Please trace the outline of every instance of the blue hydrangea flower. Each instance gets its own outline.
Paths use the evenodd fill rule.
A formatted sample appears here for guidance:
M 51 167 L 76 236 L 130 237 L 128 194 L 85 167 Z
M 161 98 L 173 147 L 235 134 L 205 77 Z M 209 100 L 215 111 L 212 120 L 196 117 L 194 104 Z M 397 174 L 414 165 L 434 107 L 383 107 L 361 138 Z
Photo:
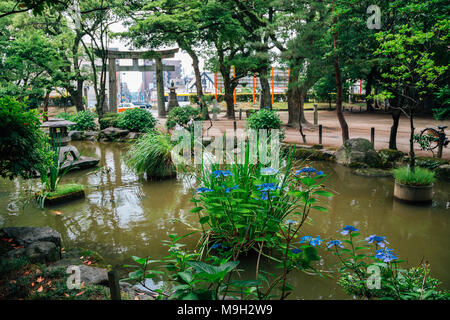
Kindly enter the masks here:
M 211 249 L 216 249 L 222 247 L 222 244 L 220 243 L 218 243 L 213 245 L 212 244 Z
M 350 225 L 346 225 L 341 231 L 342 236 L 343 235 L 346 235 L 350 233 L 351 232 L 355 231 L 356 233 L 358 230 L 358 229 Z
M 388 243 L 385 239 L 387 238 L 383 236 L 381 236 L 372 235 L 364 239 L 370 244 L 374 242 L 382 248 L 384 248 L 387 243 L 388 245 Z
M 295 249 L 291 249 L 291 251 L 292 253 L 297 254 L 301 252 L 302 252 L 302 250 L 297 248 Z
M 284 222 L 289 225 L 292 224 L 297 224 L 298 222 L 299 221 L 289 219 Z
M 310 245 L 315 247 L 316 246 L 320 245 L 321 241 L 322 243 L 322 238 L 321 240 L 320 235 L 318 235 L 318 236 L 310 241 Z
M 262 168 L 260 171 L 261 174 L 264 175 L 273 175 L 278 173 L 278 170 L 277 170 L 273 168 L 270 167 L 266 168 Z
M 296 176 L 302 173 L 315 173 L 317 175 L 321 175 L 325 174 L 323 172 L 316 169 L 312 167 L 306 167 L 300 170 L 297 170 L 295 173 Z
M 226 188 L 225 185 L 222 185 L 222 188 L 225 188 L 225 192 L 228 193 L 232 192 L 230 191 L 233 190 L 240 188 L 238 187 L 240 186 L 236 185 L 233 187 Z
M 302 243 L 307 243 L 305 242 L 309 243 L 311 242 L 313 238 L 311 237 L 313 236 L 303 236 L 300 240 L 299 242 Z
M 390 262 L 397 259 L 397 257 L 392 253 L 394 249 L 385 248 L 378 250 L 377 250 L 375 258 L 382 260 L 384 262 Z
M 344 248 L 343 244 L 342 246 L 342 241 L 336 240 L 332 240 L 327 243 L 329 249 L 330 248 L 333 246 L 338 246 L 342 248 Z
M 211 173 L 214 175 L 214 178 L 219 178 L 221 176 L 225 177 L 230 176 L 232 176 L 231 172 L 228 170 L 216 170 Z
M 197 193 L 210 192 L 215 191 L 213 190 L 208 188 L 202 187 L 196 189 Z
M 278 189 L 281 189 L 274 183 L 264 183 L 260 185 L 256 185 L 257 189 L 262 192 L 274 191 Z

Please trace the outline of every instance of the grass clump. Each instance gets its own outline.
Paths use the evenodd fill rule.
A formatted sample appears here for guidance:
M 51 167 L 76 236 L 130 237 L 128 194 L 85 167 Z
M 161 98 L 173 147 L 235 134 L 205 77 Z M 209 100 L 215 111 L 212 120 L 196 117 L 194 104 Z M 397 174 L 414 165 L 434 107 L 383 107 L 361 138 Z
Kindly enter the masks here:
M 397 182 L 407 185 L 416 186 L 427 186 L 432 184 L 435 180 L 435 173 L 427 169 L 419 167 L 416 167 L 413 172 L 409 167 L 399 167 L 401 168 L 394 169 L 393 172 L 394 177 Z
M 156 131 L 151 131 L 138 138 L 125 156 L 126 162 L 129 166 L 136 170 L 137 174 L 146 174 L 148 179 L 158 179 L 174 177 L 176 174 L 176 168 L 171 155 L 173 147 L 170 136 L 166 133 L 155 130 Z
M 79 184 L 77 184 L 71 183 L 73 184 L 58 185 L 55 191 L 54 192 L 50 192 L 47 194 L 47 198 L 59 197 L 60 196 L 71 193 L 82 191 L 84 190 L 84 186 Z

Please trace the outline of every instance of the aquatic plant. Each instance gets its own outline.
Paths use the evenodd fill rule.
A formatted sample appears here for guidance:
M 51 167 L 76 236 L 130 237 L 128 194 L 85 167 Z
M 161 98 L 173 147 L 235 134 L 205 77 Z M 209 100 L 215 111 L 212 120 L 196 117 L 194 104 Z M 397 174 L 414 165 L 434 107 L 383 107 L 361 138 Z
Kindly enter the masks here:
M 173 148 L 173 144 L 170 135 L 156 130 L 147 133 L 138 138 L 132 145 L 130 149 L 125 156 L 126 163 L 139 174 L 146 174 L 147 179 L 159 179 L 168 178 L 176 176 L 176 167 L 172 158 L 171 152 Z
M 395 254 L 393 249 L 385 247 L 388 243 L 385 236 L 372 235 L 362 240 L 356 240 L 360 235 L 354 226 L 345 226 L 342 231 L 347 230 L 348 239 L 342 240 L 332 240 L 328 242 L 328 249 L 336 255 L 340 264 L 338 284 L 349 294 L 354 295 L 359 298 L 371 299 L 406 300 L 425 300 L 446 299 L 450 298 L 449 292 L 436 290 L 440 282 L 429 275 L 430 267 L 426 262 L 415 268 L 404 269 L 399 266 L 403 261 Z

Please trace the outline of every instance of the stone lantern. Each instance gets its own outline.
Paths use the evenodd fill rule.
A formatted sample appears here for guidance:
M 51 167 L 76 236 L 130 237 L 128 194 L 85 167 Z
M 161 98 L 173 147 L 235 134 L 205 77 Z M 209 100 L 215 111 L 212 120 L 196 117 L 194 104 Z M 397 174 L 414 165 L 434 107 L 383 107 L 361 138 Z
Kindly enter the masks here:
M 96 166 L 100 160 L 97 159 L 86 157 L 81 156 L 77 148 L 73 146 L 68 144 L 72 140 L 68 135 L 68 126 L 74 125 L 76 124 L 72 122 L 64 119 L 56 119 L 51 119 L 43 123 L 41 127 L 49 127 L 49 134 L 51 141 L 52 145 L 56 143 L 60 144 L 59 159 L 59 164 L 61 164 L 61 169 L 64 169 L 70 166 L 82 169 Z
M 167 110 L 169 113 L 172 108 L 180 106 L 179 105 L 177 99 L 176 88 L 173 81 L 171 81 L 171 86 L 169 87 L 169 91 L 168 106 Z

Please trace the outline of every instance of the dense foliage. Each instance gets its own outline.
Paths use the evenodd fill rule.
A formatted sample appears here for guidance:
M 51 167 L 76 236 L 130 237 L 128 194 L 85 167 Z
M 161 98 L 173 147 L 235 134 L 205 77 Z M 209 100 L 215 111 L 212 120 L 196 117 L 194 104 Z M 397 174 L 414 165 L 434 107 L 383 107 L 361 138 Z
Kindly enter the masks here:
M 157 123 L 157 121 L 150 112 L 144 109 L 136 108 L 138 109 L 128 109 L 118 115 L 117 120 L 117 127 L 128 130 L 134 132 L 144 132 L 150 129 L 153 129 Z
M 166 127 L 169 129 L 173 129 L 178 125 L 186 129 L 192 128 L 194 121 L 199 121 L 203 119 L 201 115 L 201 111 L 199 109 L 189 106 L 184 106 L 182 107 L 176 107 L 172 109 L 169 113 L 166 123 Z
M 118 127 L 118 118 L 119 114 L 117 113 L 105 113 L 102 118 L 97 121 L 99 121 L 99 125 L 101 130 L 105 129 L 109 127 Z
M 1 97 L 0 103 L 0 176 L 6 178 L 13 179 L 14 177 L 21 176 L 25 178 L 29 178 L 35 175 L 35 172 L 43 160 L 44 156 L 41 152 L 41 146 L 44 142 L 45 136 L 40 129 L 40 122 L 37 112 L 33 110 L 29 110 L 25 103 L 21 102 L 9 97 Z

